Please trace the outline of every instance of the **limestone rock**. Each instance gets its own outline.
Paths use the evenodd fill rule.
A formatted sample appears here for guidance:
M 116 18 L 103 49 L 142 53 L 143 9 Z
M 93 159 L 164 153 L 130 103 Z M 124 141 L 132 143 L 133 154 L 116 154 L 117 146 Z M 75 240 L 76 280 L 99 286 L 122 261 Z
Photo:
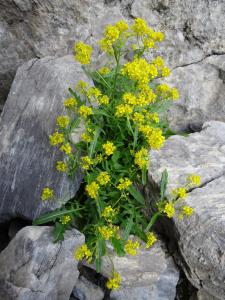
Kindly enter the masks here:
M 55 147 L 50 146 L 48 137 L 55 129 L 55 124 L 56 116 L 64 113 L 63 102 L 65 98 L 69 96 L 67 91 L 69 87 L 74 87 L 78 80 L 82 79 L 88 81 L 80 67 L 74 60 L 72 56 L 68 56 L 60 58 L 48 57 L 48 58 L 32 60 L 20 67 L 18 70 L 0 120 L 0 222 L 13 217 L 20 217 L 32 220 L 44 212 L 55 209 L 73 197 L 78 189 L 82 176 L 78 173 L 73 182 L 67 178 L 67 175 L 57 172 L 55 168 L 56 161 L 62 160 L 64 155 Z M 40 199 L 42 190 L 46 185 L 54 189 L 57 200 L 47 201 L 44 204 Z
M 206 55 L 216 53 L 225 53 L 225 20 L 223 16 L 225 11 L 225 4 L 224 0 L 206 2 L 206 0 L 194 1 L 176 0 L 172 1 L 166 0 L 155 1 L 141 0 L 135 0 L 131 7 L 131 15 L 135 17 L 142 17 L 147 20 L 149 24 L 157 27 L 166 33 L 166 39 L 162 48 L 162 53 L 166 56 L 172 67 L 190 63 L 201 59 Z
M 162 300 L 174 300 L 176 293 L 176 287 L 179 277 L 179 273 L 171 257 L 166 254 L 159 240 L 152 248 L 139 250 L 137 255 L 133 256 L 127 255 L 123 257 L 113 256 L 113 261 L 116 271 L 122 276 L 122 284 L 120 289 L 111 292 L 111 300 L 122 300 L 126 299 L 135 300 L 143 300 L 147 299 Z M 111 262 L 105 257 L 103 261 L 102 274 L 107 277 L 110 277 L 112 270 Z
M 149 176 L 151 181 L 155 184 L 159 184 L 161 174 L 164 169 L 168 170 L 169 175 L 168 192 L 173 188 L 184 184 L 187 175 L 195 173 L 200 175 L 202 182 L 200 187 L 189 191 L 187 199 L 183 202 L 194 208 L 194 214 L 188 219 L 180 220 L 175 216 L 173 220 L 174 224 L 173 231 L 171 238 L 176 239 L 182 259 L 181 262 L 187 277 L 195 287 L 200 288 L 210 295 L 221 300 L 225 298 L 224 274 L 225 230 L 225 206 L 224 202 L 225 168 L 225 123 L 216 121 L 212 121 L 204 124 L 202 132 L 190 134 L 188 137 L 176 136 L 170 137 L 166 142 L 164 147 L 159 151 L 151 151 L 150 155 L 151 159 L 151 166 L 149 170 Z M 170 226 L 172 229 L 172 222 Z
M 204 122 L 211 120 L 225 121 L 225 55 L 217 56 L 214 55 L 203 60 L 203 61 L 196 64 L 191 64 L 184 67 L 179 67 L 174 69 L 166 81 L 171 86 L 177 87 L 180 93 L 180 99 L 172 105 L 169 115 L 169 120 L 172 128 L 178 131 L 182 131 L 187 130 L 192 132 L 200 130 Z
M 90 41 L 93 37 L 97 37 L 106 22 L 114 22 L 122 17 L 119 7 L 109 7 L 105 5 L 103 0 L 64 0 L 60 1 L 54 0 L 39 1 L 35 0 L 2 0 L 0 4 L 0 100 L 1 104 L 7 95 L 16 70 L 20 65 L 32 58 L 40 58 L 48 56 L 62 56 L 72 52 L 74 42 L 79 40 Z
M 83 300 L 101 300 L 104 298 L 104 294 L 101 288 L 87 280 L 87 279 L 81 276 L 77 281 L 74 289 L 73 290 L 73 294 L 76 299 Z
M 10 243 L 7 248 L 2 251 L 0 255 L 0 262 L 1 266 L 0 273 L 0 299 L 9 300 L 42 300 L 46 299 L 68 300 L 78 276 L 77 263 L 73 257 L 74 249 L 79 246 L 84 242 L 84 237 L 81 233 L 74 229 L 65 234 L 65 240 L 59 243 L 53 243 L 52 236 L 52 227 L 44 227 L 28 226 L 19 231 L 15 237 Z

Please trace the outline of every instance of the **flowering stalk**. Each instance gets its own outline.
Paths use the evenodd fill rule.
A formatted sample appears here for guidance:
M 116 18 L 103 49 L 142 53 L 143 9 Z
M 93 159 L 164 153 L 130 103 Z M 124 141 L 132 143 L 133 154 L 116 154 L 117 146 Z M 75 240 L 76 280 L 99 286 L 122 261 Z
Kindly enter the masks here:
M 64 105 L 68 112 L 67 116 L 59 116 L 56 121 L 57 126 L 56 130 L 50 137 L 50 143 L 64 153 L 65 159 L 56 163 L 56 171 L 61 172 L 67 172 L 70 177 L 74 178 L 78 169 L 82 168 L 84 177 L 82 186 L 75 198 L 70 201 L 58 212 L 44 216 L 35 222 L 42 224 L 46 220 L 55 222 L 55 234 L 56 240 L 63 239 L 64 232 L 72 226 L 76 226 L 86 236 L 86 243 L 75 251 L 75 259 L 80 260 L 95 261 L 97 272 L 101 271 L 101 258 L 107 254 L 107 243 L 111 243 L 114 250 L 118 255 L 136 255 L 141 247 L 151 248 L 158 238 L 150 231 L 159 217 L 164 215 L 171 219 L 177 212 L 179 218 L 188 217 L 192 214 L 192 208 L 182 204 L 182 199 L 186 198 L 186 191 L 190 186 L 200 184 L 200 178 L 196 175 L 189 176 L 188 184 L 173 191 L 171 197 L 166 195 L 167 177 L 167 171 L 162 174 L 160 199 L 157 204 L 157 212 L 151 217 L 144 215 L 145 199 L 136 186 L 147 184 L 147 171 L 150 163 L 149 150 L 159 150 L 163 145 L 168 134 L 168 129 L 163 118 L 156 111 L 167 110 L 169 103 L 179 98 L 179 92 L 174 88 L 155 80 L 168 76 L 170 72 L 163 59 L 158 56 L 154 58 L 149 63 L 142 55 L 155 48 L 164 38 L 163 33 L 155 31 L 143 20 L 138 17 L 130 27 L 124 21 L 120 21 L 113 25 L 106 26 L 103 37 L 99 42 L 100 49 L 109 56 L 109 63 L 96 70 L 91 67 L 92 48 L 82 42 L 75 43 L 75 59 L 85 66 L 85 70 L 92 78 L 95 86 L 91 87 L 81 80 L 74 89 L 70 88 L 71 97 L 65 100 Z M 112 267 L 112 276 L 107 283 L 107 287 L 111 289 L 119 288 L 121 277 Z M 84 130 L 78 143 L 73 143 L 71 136 L 80 125 L 84 124 Z M 41 197 L 43 201 L 56 197 L 53 190 L 49 187 L 44 187 Z M 121 64 L 122 58 L 126 53 L 131 53 L 133 57 L 132 61 Z M 116 64 L 111 64 L 112 56 Z

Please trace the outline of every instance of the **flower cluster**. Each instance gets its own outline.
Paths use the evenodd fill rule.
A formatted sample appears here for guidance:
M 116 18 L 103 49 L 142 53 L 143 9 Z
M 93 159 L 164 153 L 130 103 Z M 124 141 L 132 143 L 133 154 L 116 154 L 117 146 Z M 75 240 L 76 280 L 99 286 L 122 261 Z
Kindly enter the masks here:
M 145 200 L 139 189 L 146 184 L 149 161 L 149 150 L 158 150 L 162 147 L 170 131 L 164 120 L 163 111 L 167 110 L 168 105 L 179 98 L 179 93 L 176 88 L 163 83 L 161 79 L 170 75 L 170 71 L 161 56 L 154 56 L 153 51 L 164 38 L 164 33 L 153 30 L 143 19 L 137 18 L 130 26 L 122 20 L 106 26 L 103 33 L 103 37 L 99 42 L 100 51 L 106 52 L 110 60 L 96 70 L 91 63 L 92 47 L 80 41 L 75 44 L 74 48 L 76 60 L 82 64 L 86 73 L 92 77 L 95 86 L 90 86 L 85 82 L 80 80 L 75 87 L 68 89 L 71 95 L 64 101 L 65 115 L 61 115 L 56 118 L 56 130 L 49 137 L 50 144 L 58 148 L 64 156 L 62 160 L 57 161 L 55 167 L 58 172 L 66 172 L 73 181 L 81 170 L 83 177 L 81 187 L 76 196 L 63 206 L 62 210 L 57 210 L 52 219 L 55 223 L 55 235 L 58 240 L 63 238 L 64 232 L 75 224 L 85 236 L 87 244 L 80 245 L 74 254 L 74 258 L 78 260 L 85 259 L 89 262 L 96 261 L 97 272 L 101 272 L 101 257 L 107 254 L 109 243 L 118 255 L 136 255 L 139 248 L 151 248 L 157 239 L 152 231 L 152 227 L 159 216 L 173 217 L 177 214 L 179 219 L 192 216 L 193 211 L 191 207 L 182 203 L 188 194 L 189 188 L 200 184 L 200 177 L 195 174 L 190 175 L 186 185 L 174 189 L 169 197 L 165 196 L 166 182 L 167 175 L 162 175 L 159 200 L 157 212 L 150 216 L 145 214 Z M 112 289 L 120 288 L 121 276 L 112 269 L 112 276 L 106 283 L 107 288 Z M 40 198 L 44 201 L 54 197 L 54 191 L 49 187 L 44 187 Z M 147 60 L 145 53 L 151 51 L 152 60 Z M 74 139 L 74 134 L 81 131 L 79 139 Z M 129 61 L 125 61 L 127 57 L 133 58 Z

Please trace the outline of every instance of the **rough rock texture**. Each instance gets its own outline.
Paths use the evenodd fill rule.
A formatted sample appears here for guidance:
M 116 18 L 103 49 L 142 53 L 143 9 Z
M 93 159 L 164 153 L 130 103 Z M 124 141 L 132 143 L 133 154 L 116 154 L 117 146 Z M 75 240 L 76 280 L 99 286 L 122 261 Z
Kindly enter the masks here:
M 29 219 L 33 219 L 43 212 L 54 209 L 74 196 L 80 184 L 81 177 L 79 173 L 73 182 L 67 178 L 67 175 L 57 172 L 55 168 L 55 164 L 57 160 L 62 160 L 63 154 L 55 147 L 50 146 L 48 136 L 55 130 L 55 122 L 56 116 L 63 113 L 63 102 L 67 94 L 68 87 L 75 85 L 78 80 L 82 79 L 87 80 L 80 67 L 74 61 L 72 56 L 67 56 L 57 59 L 52 57 L 32 60 L 20 67 L 18 70 L 0 120 L 0 222 L 13 217 L 17 216 Z M 43 203 L 40 199 L 41 192 L 46 185 L 54 189 L 57 200 L 49 201 Z
M 169 177 L 168 192 L 173 188 L 184 184 L 187 176 L 192 173 L 196 173 L 200 175 L 202 180 L 201 186 L 190 191 L 185 202 L 194 208 L 194 214 L 190 219 L 186 219 L 182 221 L 174 218 L 173 238 L 177 239 L 183 267 L 188 278 L 197 288 L 201 288 L 207 293 L 219 299 L 225 299 L 224 273 L 225 263 L 224 255 L 225 249 L 225 206 L 224 202 L 225 168 L 225 123 L 221 122 L 213 121 L 204 124 L 203 129 L 200 133 L 195 133 L 191 134 L 187 137 L 177 136 L 170 137 L 163 148 L 159 151 L 151 151 L 150 155 L 151 159 L 151 167 L 149 171 L 150 180 L 159 185 L 161 173 L 164 169 L 168 169 Z
M 42 300 L 46 299 L 68 300 L 78 276 L 77 263 L 73 257 L 74 249 L 79 246 L 84 242 L 84 237 L 81 233 L 74 229 L 66 233 L 64 241 L 59 243 L 53 243 L 52 238 L 52 227 L 42 227 L 28 226 L 18 232 L 16 236 L 10 243 L 7 248 L 2 251 L 0 255 L 0 299 L 9 300 Z
M 104 293 L 101 288 L 87 280 L 87 279 L 81 276 L 77 281 L 74 289 L 73 290 L 73 295 L 76 299 L 83 300 L 102 300 L 104 297 Z
M 137 255 L 133 256 L 128 256 L 122 257 L 114 256 L 113 261 L 115 269 L 122 277 L 122 284 L 120 289 L 111 292 L 111 300 L 122 300 L 126 299 L 133 300 L 144 300 L 148 299 L 161 300 L 174 300 L 176 292 L 176 287 L 179 277 L 179 273 L 171 257 L 166 255 L 161 243 L 157 242 L 151 249 L 145 250 L 146 249 L 139 250 Z M 102 274 L 107 277 L 110 277 L 112 270 L 112 265 L 108 258 L 104 257 L 102 269 Z
M 118 7 L 109 7 L 105 5 L 103 0 L 64 0 L 60 1 L 54 0 L 39 1 L 35 0 L 2 0 L 0 4 L 0 98 L 0 103 L 5 99 L 9 90 L 16 69 L 24 62 L 32 58 L 39 58 L 51 55 L 65 55 L 72 52 L 73 48 L 73 43 L 78 40 L 91 40 L 93 36 L 98 36 L 99 32 L 102 32 L 103 26 L 108 22 L 112 22 L 122 18 L 122 16 Z
M 224 17 L 225 9 L 224 0 L 212 1 L 202 0 L 198 1 L 172 0 L 156 0 L 152 1 L 144 0 L 135 0 L 132 5 L 131 10 L 131 15 L 135 17 L 142 17 L 147 20 L 153 25 L 164 31 L 165 31 L 167 38 L 164 43 L 162 51 L 172 66 L 179 66 L 198 61 L 208 55 L 216 53 L 225 53 L 225 21 Z
M 210 120 L 214 120 L 225 121 L 225 55 L 216 55 L 209 57 L 196 64 L 191 64 L 184 67 L 178 67 L 173 70 L 170 77 L 165 81 L 172 86 L 176 86 L 180 92 L 180 100 L 172 106 L 169 116 L 169 120 L 172 128 L 179 131 L 187 130 L 192 132 L 200 130 L 204 122 Z

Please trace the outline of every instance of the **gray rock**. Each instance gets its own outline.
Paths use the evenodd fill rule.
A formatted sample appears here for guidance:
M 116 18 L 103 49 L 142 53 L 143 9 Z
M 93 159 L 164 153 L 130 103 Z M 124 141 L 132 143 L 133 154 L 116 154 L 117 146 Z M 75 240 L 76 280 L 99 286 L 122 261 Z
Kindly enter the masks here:
M 176 287 L 179 277 L 179 273 L 171 257 L 166 255 L 161 243 L 158 240 L 152 248 L 148 249 L 140 249 L 135 257 L 127 255 L 123 257 L 113 256 L 111 257 L 116 271 L 122 276 L 122 284 L 120 288 L 111 292 L 111 300 L 122 300 L 126 299 L 135 300 L 146 300 L 150 299 L 159 300 L 174 300 L 176 293 Z M 102 274 L 107 277 L 110 277 L 112 270 L 112 265 L 109 258 L 105 257 L 103 261 Z
M 66 233 L 64 241 L 59 243 L 53 243 L 52 238 L 52 227 L 41 227 L 29 226 L 19 231 L 14 239 L 10 243 L 7 248 L 2 251 L 0 255 L 0 262 L 1 266 L 0 273 L 0 299 L 9 300 L 47 300 L 49 299 L 68 300 L 78 276 L 77 263 L 73 257 L 74 249 L 79 246 L 84 242 L 84 237 L 81 233 L 74 229 Z
M 187 137 L 177 136 L 170 137 L 166 142 L 165 146 L 159 151 L 150 151 L 151 166 L 149 172 L 150 181 L 155 184 L 159 184 L 161 174 L 164 169 L 167 169 L 169 174 L 168 193 L 172 189 L 185 183 L 186 178 L 188 174 L 196 173 L 200 175 L 202 182 L 200 187 L 189 191 L 188 196 L 184 202 L 194 208 L 194 213 L 190 219 L 180 220 L 174 216 L 173 238 L 175 238 L 179 247 L 180 254 L 182 258 L 181 262 L 187 277 L 195 287 L 200 288 L 210 295 L 222 300 L 225 298 L 224 273 L 225 263 L 224 264 L 225 241 L 225 220 L 224 216 L 225 210 L 224 198 L 225 172 L 225 123 L 216 121 L 212 121 L 204 124 L 203 129 L 200 133 L 195 133 L 191 134 Z M 171 222 L 168 226 L 172 227 Z
M 32 58 L 58 55 L 62 56 L 73 52 L 73 43 L 78 40 L 89 41 L 93 39 L 95 41 L 95 37 L 103 30 L 103 26 L 106 22 L 115 21 L 122 18 L 121 14 L 118 7 L 109 7 L 105 5 L 103 0 L 64 0 L 60 1 L 54 0 L 39 1 L 33 0 L 16 0 L 14 1 L 2 0 L 0 4 L 0 98 L 0 104 L 5 99 L 7 95 L 16 70 L 21 64 Z
M 202 289 L 200 289 L 197 293 L 197 300 L 218 300 L 218 298 L 214 298 L 216 297 L 210 295 Z
M 135 0 L 131 7 L 131 15 L 135 17 L 142 17 L 148 21 L 152 25 L 157 27 L 166 33 L 166 39 L 161 51 L 170 63 L 171 67 L 178 66 L 200 60 L 206 55 L 216 53 L 225 53 L 225 21 L 223 16 L 225 11 L 225 4 L 224 0 L 214 1 L 208 1 L 204 0 L 196 1 L 174 0 L 175 1 L 163 0 L 157 1 L 139 0 Z
M 104 298 L 104 294 L 101 288 L 87 280 L 87 279 L 83 277 L 79 277 L 79 279 L 77 280 L 75 288 L 73 290 L 73 294 L 76 299 L 83 300 L 101 300 Z
M 73 197 L 78 189 L 81 179 L 79 172 L 73 182 L 68 179 L 66 174 L 62 174 L 56 171 L 55 166 L 56 160 L 63 160 L 63 154 L 55 147 L 50 146 L 48 136 L 55 130 L 55 122 L 56 116 L 64 113 L 63 102 L 65 98 L 69 96 L 67 91 L 70 86 L 73 87 L 79 79 L 88 80 L 79 65 L 74 61 L 72 56 L 65 56 L 67 57 L 57 58 L 51 57 L 39 60 L 33 60 L 21 66 L 18 70 L 0 120 L 0 222 L 18 216 L 32 220 L 44 212 L 55 209 Z M 44 203 L 40 200 L 42 190 L 46 185 L 54 189 L 57 200 L 48 201 Z
M 178 131 L 190 130 L 192 132 L 200 130 L 205 121 L 214 120 L 225 121 L 225 55 L 219 56 L 212 56 L 203 60 L 203 61 L 196 64 L 187 65 L 186 67 L 179 67 L 174 69 L 166 81 L 169 85 L 177 87 L 180 93 L 180 99 L 174 103 L 169 114 L 169 120 L 172 128 Z

